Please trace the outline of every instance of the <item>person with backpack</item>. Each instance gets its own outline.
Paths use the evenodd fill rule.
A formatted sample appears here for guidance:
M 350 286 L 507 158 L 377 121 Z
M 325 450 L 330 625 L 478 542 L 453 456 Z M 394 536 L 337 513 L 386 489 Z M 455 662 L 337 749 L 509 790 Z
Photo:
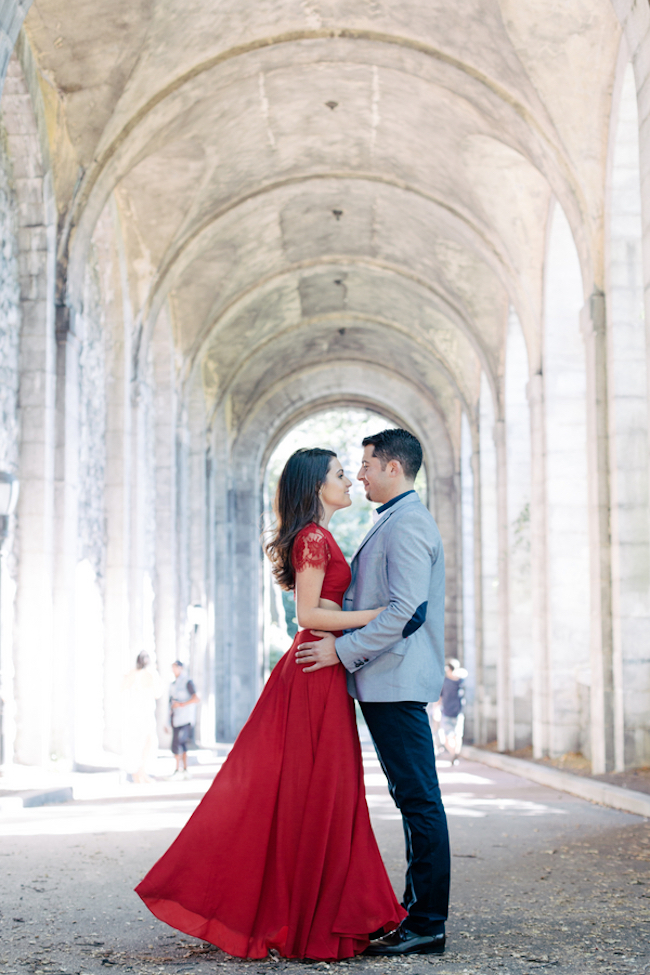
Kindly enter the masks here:
M 181 660 L 176 660 L 172 665 L 172 669 L 175 679 L 170 688 L 169 698 L 172 730 L 172 743 L 171 748 L 176 760 L 176 768 L 171 778 L 176 779 L 185 779 L 189 777 L 187 766 L 187 749 L 194 744 L 194 733 L 196 722 L 196 707 L 200 700 L 196 692 L 195 686 Z
M 458 659 L 452 657 L 445 662 L 445 675 L 440 700 L 440 713 L 439 738 L 442 746 L 448 753 L 454 766 L 458 764 L 463 741 L 465 692 L 463 687 L 464 681 L 468 674 L 467 670 L 461 667 Z

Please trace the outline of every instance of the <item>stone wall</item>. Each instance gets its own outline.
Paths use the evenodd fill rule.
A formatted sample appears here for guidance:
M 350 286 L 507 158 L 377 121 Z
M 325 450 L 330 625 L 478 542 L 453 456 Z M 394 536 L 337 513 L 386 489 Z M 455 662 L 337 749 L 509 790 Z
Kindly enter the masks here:
M 105 569 L 106 535 L 104 491 L 106 461 L 105 326 L 99 280 L 94 259 L 89 262 L 87 271 L 83 314 L 77 317 L 77 326 L 80 337 L 79 386 L 79 498 L 78 561 L 88 560 L 98 580 L 103 580 Z
M 153 351 L 149 346 L 144 367 L 144 381 L 140 387 L 140 401 L 142 432 L 142 441 L 138 449 L 140 454 L 138 461 L 142 481 L 138 493 L 138 512 L 136 519 L 135 530 L 142 532 L 140 577 L 142 589 L 142 645 L 152 656 L 156 655 L 156 648 L 154 615 L 156 563 L 156 436 L 154 394 L 154 374 Z M 163 674 L 165 680 L 168 674 Z
M 4 127 L 0 125 L 0 469 L 15 472 L 18 464 L 19 434 L 18 402 L 20 303 L 16 225 L 16 205 L 11 176 L 11 167 L 7 149 L 7 136 Z
M 19 362 L 20 296 L 16 231 L 16 202 L 12 183 L 10 162 L 7 150 L 7 136 L 4 127 L 0 125 L 0 470 L 17 474 L 19 461 Z M 15 731 L 15 713 L 11 689 L 14 671 L 11 649 L 14 615 L 13 611 L 18 568 L 14 548 L 14 522 L 12 518 L 9 525 L 10 535 L 0 555 L 0 699 L 2 703 L 3 718 L 0 730 L 0 761 L 4 761 L 11 756 Z

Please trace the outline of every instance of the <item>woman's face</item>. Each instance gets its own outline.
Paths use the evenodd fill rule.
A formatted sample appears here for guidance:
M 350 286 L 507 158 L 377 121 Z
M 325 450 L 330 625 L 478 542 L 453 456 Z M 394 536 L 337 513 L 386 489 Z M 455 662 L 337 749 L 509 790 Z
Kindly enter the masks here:
M 352 483 L 345 474 L 337 457 L 331 457 L 327 475 L 319 493 L 321 502 L 332 510 L 337 510 L 348 506 L 352 503 L 349 493 Z

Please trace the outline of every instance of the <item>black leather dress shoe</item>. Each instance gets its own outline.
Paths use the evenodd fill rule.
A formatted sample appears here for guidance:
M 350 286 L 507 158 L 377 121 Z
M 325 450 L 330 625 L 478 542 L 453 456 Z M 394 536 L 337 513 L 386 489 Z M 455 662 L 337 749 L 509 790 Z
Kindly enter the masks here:
M 430 935 L 419 935 L 401 926 L 388 934 L 371 942 L 362 954 L 369 955 L 398 956 L 413 953 L 427 954 L 432 953 L 440 954 L 444 952 L 445 944 L 445 933 Z

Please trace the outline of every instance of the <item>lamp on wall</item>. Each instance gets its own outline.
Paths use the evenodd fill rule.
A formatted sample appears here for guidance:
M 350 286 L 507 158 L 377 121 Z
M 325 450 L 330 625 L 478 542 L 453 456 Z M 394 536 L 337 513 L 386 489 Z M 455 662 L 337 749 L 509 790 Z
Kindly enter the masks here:
M 19 490 L 19 480 L 12 474 L 0 471 L 0 766 L 4 764 L 5 757 L 4 736 L 4 701 L 2 697 L 2 690 L 1 673 L 3 656 L 2 651 L 2 590 L 3 586 L 2 571 L 2 548 L 8 535 L 9 519 L 15 508 L 17 502 Z
M 193 628 L 193 632 L 196 634 L 200 625 L 202 624 L 204 615 L 204 610 L 202 605 L 197 603 L 198 604 L 189 605 L 187 609 L 187 615 L 188 621 Z

